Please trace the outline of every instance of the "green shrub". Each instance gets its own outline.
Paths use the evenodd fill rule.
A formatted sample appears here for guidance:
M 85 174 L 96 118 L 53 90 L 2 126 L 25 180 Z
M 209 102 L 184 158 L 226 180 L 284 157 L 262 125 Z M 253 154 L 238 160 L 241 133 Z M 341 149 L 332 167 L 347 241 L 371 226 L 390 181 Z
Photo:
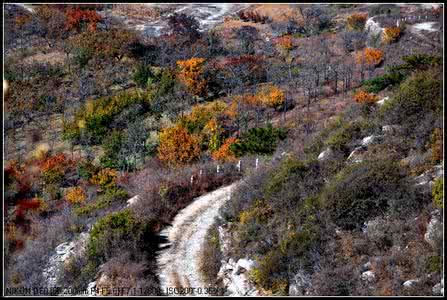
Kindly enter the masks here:
M 112 190 L 107 190 L 105 194 L 101 195 L 93 202 L 81 207 L 75 208 L 75 212 L 78 216 L 87 215 L 87 216 L 101 209 L 106 208 L 110 206 L 115 203 L 121 203 L 128 198 L 128 194 L 125 190 L 121 189 L 110 189 Z
M 104 151 L 104 155 L 100 159 L 101 166 L 104 168 L 112 168 L 117 169 L 121 167 L 124 163 L 120 157 L 120 152 L 124 142 L 124 135 L 122 132 L 114 130 L 106 137 L 102 145 Z
M 142 110 L 138 113 L 142 114 L 150 110 L 150 104 L 154 96 L 153 91 L 142 92 L 136 89 L 132 89 L 113 96 L 103 97 L 96 100 L 90 100 L 86 102 L 76 114 L 74 122 L 64 122 L 64 132 L 63 134 L 65 139 L 72 139 L 76 144 L 81 137 L 87 144 L 100 144 L 107 135 L 110 129 L 111 124 L 115 117 L 129 107 L 136 104 L 141 104 Z
M 442 58 L 440 56 L 436 56 L 424 54 L 415 54 L 413 55 L 405 56 L 402 58 L 405 63 L 391 68 L 391 71 L 403 71 L 410 72 L 415 71 L 426 70 L 433 67 L 441 66 L 442 62 Z
M 383 160 L 377 160 L 373 161 L 366 161 L 348 166 L 337 174 L 326 187 L 323 192 L 322 197 L 324 206 L 336 224 L 344 229 L 350 229 L 360 228 L 364 222 L 384 213 L 389 209 L 392 213 L 401 215 L 407 213 L 417 211 L 422 203 L 417 199 L 405 180 L 405 175 L 400 169 L 396 162 Z
M 168 69 L 164 69 L 161 74 L 160 79 L 158 82 L 158 86 L 157 95 L 158 97 L 166 95 L 172 91 L 175 85 L 175 76 L 174 72 L 173 72 Z
M 147 249 L 148 246 L 157 247 L 150 244 L 154 242 L 152 223 L 144 223 L 136 219 L 131 210 L 127 209 L 106 216 L 98 220 L 92 229 L 87 247 L 87 253 L 89 261 L 99 265 L 115 254 L 127 250 L 137 252 Z
M 434 183 L 432 190 L 433 201 L 436 207 L 440 208 L 441 210 L 443 207 L 443 178 L 438 178 Z
M 343 153 L 348 154 L 350 150 L 349 143 L 356 139 L 359 139 L 362 135 L 362 122 L 350 122 L 346 123 L 336 130 L 337 131 L 332 132 L 328 139 L 325 142 L 326 145 L 335 151 L 338 151 Z
M 246 154 L 273 154 L 279 141 L 285 139 L 287 135 L 286 130 L 281 128 L 273 128 L 270 123 L 267 128 L 253 128 L 248 131 L 241 139 L 238 143 L 235 143 L 230 146 L 231 151 L 237 156 L 242 156 Z
M 133 79 L 136 84 L 141 87 L 146 87 L 149 79 L 153 77 L 153 75 L 151 71 L 151 67 L 150 66 L 141 64 L 141 65 L 138 66 L 134 74 L 133 75 Z
M 281 252 L 276 249 L 269 251 L 262 259 L 257 260 L 259 264 L 258 268 L 253 268 L 249 273 L 249 277 L 255 284 L 264 289 L 273 292 L 272 290 L 274 281 L 280 279 L 288 279 L 281 276 L 281 261 L 282 257 L 280 253 Z M 275 292 L 279 292 L 277 289 Z
M 273 173 L 270 179 L 267 183 L 265 190 L 265 195 L 268 197 L 278 193 L 283 187 L 286 184 L 293 179 L 293 177 L 297 175 L 302 174 L 307 170 L 307 168 L 302 161 L 297 160 L 293 159 L 287 159 L 282 163 L 280 167 L 277 171 Z
M 403 82 L 392 98 L 383 105 L 380 110 L 380 116 L 384 124 L 396 124 L 401 125 L 406 132 L 407 139 L 419 140 L 421 145 L 425 145 L 429 141 L 431 133 L 436 125 L 436 120 L 440 120 L 442 113 L 442 78 L 437 70 L 432 69 L 427 71 L 421 71 L 417 72 Z
M 76 48 L 74 52 L 73 60 L 75 64 L 79 66 L 79 68 L 83 69 L 93 57 L 93 53 L 89 50 L 85 48 Z
M 371 93 L 377 93 L 381 91 L 389 86 L 394 86 L 398 84 L 405 78 L 404 74 L 403 74 L 399 72 L 391 72 L 363 82 L 363 86 L 364 86 L 366 92 Z
M 426 258 L 425 263 L 425 268 L 428 274 L 429 273 L 440 272 L 442 267 L 442 258 L 439 256 L 430 256 Z

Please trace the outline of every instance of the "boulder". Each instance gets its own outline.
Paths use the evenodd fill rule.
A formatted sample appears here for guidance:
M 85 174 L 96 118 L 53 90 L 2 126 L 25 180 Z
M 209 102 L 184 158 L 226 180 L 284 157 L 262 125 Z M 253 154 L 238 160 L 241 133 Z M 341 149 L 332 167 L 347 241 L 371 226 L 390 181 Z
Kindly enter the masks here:
M 362 139 L 361 143 L 361 147 L 362 146 L 366 147 L 380 140 L 381 136 L 373 135 L 369 136 L 368 136 Z
M 432 289 L 433 295 L 440 296 L 442 296 L 444 293 L 443 285 L 444 279 L 441 279 L 441 282 L 435 285 Z
M 90 282 L 87 287 L 87 292 L 88 296 L 94 296 L 98 295 L 96 293 L 96 281 L 92 281 L 94 282 Z
M 237 263 L 237 267 L 238 269 L 242 268 L 246 270 L 247 271 L 249 271 L 254 268 L 258 266 L 257 262 L 253 260 L 245 258 L 241 259 L 239 259 Z
M 127 207 L 133 206 L 134 205 L 140 200 L 140 196 L 138 195 L 137 195 L 133 197 L 128 200 L 127 201 Z
M 375 275 L 373 271 L 366 271 L 361 274 L 361 279 L 364 281 L 371 283 L 375 281 Z
M 306 295 L 306 291 L 311 287 L 311 280 L 310 276 L 302 271 L 301 271 L 297 273 L 289 280 L 289 296 L 304 296 Z
M 387 97 L 385 97 L 375 103 L 378 104 L 380 106 L 384 104 L 385 102 L 389 100 L 389 99 L 388 95 Z
M 350 162 L 354 163 L 358 163 L 363 161 L 363 157 L 367 150 L 366 147 L 362 146 L 358 147 L 356 147 L 350 154 L 347 159 Z
M 416 285 L 419 280 L 415 279 L 411 279 L 413 280 L 408 280 L 403 283 L 403 285 L 405 288 L 409 288 L 414 286 L 415 285 Z
M 327 149 L 320 153 L 318 157 L 319 162 L 320 161 L 324 161 L 330 159 L 333 155 L 333 150 L 331 148 L 327 148 Z
M 227 262 L 223 261 L 220 269 L 217 275 L 219 279 L 221 279 L 228 292 L 232 296 L 254 296 L 259 295 L 253 283 L 249 280 L 247 271 L 255 265 L 255 263 L 248 259 L 240 259 L 237 264 L 231 257 Z M 245 266 L 246 268 L 242 267 Z
M 362 265 L 362 269 L 365 271 L 370 270 L 371 268 L 371 263 L 369 260 L 368 262 Z
M 440 214 L 439 210 L 436 210 L 432 212 L 430 221 L 427 227 L 427 230 L 424 236 L 424 240 L 433 247 L 435 247 L 437 242 L 442 239 L 442 222 L 440 218 Z

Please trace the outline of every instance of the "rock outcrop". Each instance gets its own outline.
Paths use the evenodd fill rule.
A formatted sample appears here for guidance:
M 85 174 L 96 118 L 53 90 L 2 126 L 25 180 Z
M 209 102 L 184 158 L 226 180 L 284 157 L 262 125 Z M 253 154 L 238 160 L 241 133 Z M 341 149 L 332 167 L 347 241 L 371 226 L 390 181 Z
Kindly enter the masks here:
M 250 270 L 258 266 L 257 262 L 248 258 L 240 258 L 237 262 L 229 256 L 231 234 L 230 230 L 231 224 L 226 224 L 218 227 L 220 249 L 223 259 L 221 263 L 221 267 L 217 275 L 218 278 L 223 284 L 228 296 L 258 296 L 259 294 L 254 284 L 250 280 L 248 276 Z
M 231 258 L 229 258 L 228 261 L 222 261 L 222 264 L 217 276 L 221 279 L 227 292 L 231 296 L 258 296 L 259 294 L 254 285 L 249 279 L 248 273 L 254 267 L 258 264 L 254 261 L 246 258 L 240 259 L 236 262 Z
M 436 210 L 432 212 L 430 221 L 427 227 L 427 228 L 426 232 L 424 236 L 424 240 L 433 247 L 437 246 L 436 245 L 442 238 L 443 233 L 442 232 L 442 221 L 440 215 L 440 210 Z
M 89 233 L 84 232 L 80 234 L 78 238 L 70 242 L 65 242 L 59 245 L 55 249 L 56 253 L 52 255 L 49 259 L 47 267 L 43 270 L 43 275 L 46 281 L 48 287 L 56 287 L 60 275 L 59 274 L 65 263 L 67 263 L 71 257 L 76 256 L 80 256 L 84 255 L 85 249 L 88 241 Z
M 304 296 L 309 295 L 308 291 L 310 290 L 311 286 L 311 278 L 309 275 L 302 271 L 295 274 L 289 281 L 289 296 Z

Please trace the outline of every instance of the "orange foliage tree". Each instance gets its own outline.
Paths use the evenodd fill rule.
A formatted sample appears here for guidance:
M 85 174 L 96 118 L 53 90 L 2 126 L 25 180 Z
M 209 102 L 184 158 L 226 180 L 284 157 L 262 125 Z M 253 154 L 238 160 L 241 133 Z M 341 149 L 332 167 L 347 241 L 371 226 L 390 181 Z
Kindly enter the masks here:
M 378 97 L 376 95 L 368 93 L 364 91 L 359 91 L 354 95 L 354 99 L 357 103 L 368 104 L 374 104 L 378 99 Z
M 358 31 L 362 31 L 364 28 L 367 18 L 367 13 L 354 13 L 347 18 L 347 23 L 348 29 Z
M 235 161 L 236 157 L 234 153 L 232 152 L 230 148 L 232 144 L 236 143 L 239 141 L 234 137 L 230 137 L 225 140 L 220 148 L 212 153 L 212 158 L 217 161 L 224 162 L 231 161 Z
M 189 93 L 193 95 L 198 96 L 202 95 L 205 90 L 207 82 L 203 77 L 204 70 L 203 67 L 205 60 L 204 58 L 192 58 L 188 60 L 177 61 L 177 64 L 180 69 L 178 73 L 178 77 L 181 82 L 185 85 Z
M 364 50 L 364 54 L 366 62 L 369 65 L 376 66 L 380 64 L 382 62 L 383 58 L 384 55 L 382 50 L 373 48 L 365 48 Z
M 170 166 L 179 166 L 184 165 L 198 158 L 200 154 L 200 139 L 197 135 L 188 133 L 187 129 L 180 125 L 176 125 L 176 126 L 163 129 L 160 134 L 159 137 L 158 158 L 163 162 Z
M 276 43 L 280 48 L 285 50 L 288 51 L 292 49 L 293 47 L 293 43 L 292 38 L 290 35 L 287 35 L 280 37 L 276 39 Z
M 357 52 L 356 57 L 356 62 L 360 69 L 361 77 L 362 82 L 364 79 L 364 73 L 366 69 L 372 70 L 376 66 L 380 64 L 383 60 L 383 53 L 384 52 L 379 49 L 371 48 L 366 48 L 362 50 Z
M 95 12 L 97 11 L 91 10 L 82 10 L 78 8 L 75 8 L 66 10 L 66 22 L 65 27 L 68 31 L 75 30 L 80 33 L 85 27 L 90 31 L 96 31 L 97 23 L 101 21 L 102 17 Z
M 393 43 L 394 42 L 398 40 L 401 35 L 402 31 L 400 27 L 388 27 L 384 29 L 383 36 L 383 42 L 387 44 Z

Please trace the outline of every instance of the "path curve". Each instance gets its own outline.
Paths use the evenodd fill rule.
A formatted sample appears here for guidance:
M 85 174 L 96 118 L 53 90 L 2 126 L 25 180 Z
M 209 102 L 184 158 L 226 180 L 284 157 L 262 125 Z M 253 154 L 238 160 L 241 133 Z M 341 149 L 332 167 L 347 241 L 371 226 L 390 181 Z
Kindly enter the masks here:
M 163 292 L 169 294 L 168 288 L 200 288 L 205 289 L 206 285 L 198 269 L 200 254 L 208 229 L 212 226 L 222 206 L 230 197 L 232 192 L 238 184 L 237 182 L 213 191 L 198 198 L 192 203 L 177 214 L 171 226 L 161 232 L 161 236 L 167 238 L 168 243 L 160 246 L 170 246 L 160 252 L 157 261 L 159 272 L 160 285 Z

